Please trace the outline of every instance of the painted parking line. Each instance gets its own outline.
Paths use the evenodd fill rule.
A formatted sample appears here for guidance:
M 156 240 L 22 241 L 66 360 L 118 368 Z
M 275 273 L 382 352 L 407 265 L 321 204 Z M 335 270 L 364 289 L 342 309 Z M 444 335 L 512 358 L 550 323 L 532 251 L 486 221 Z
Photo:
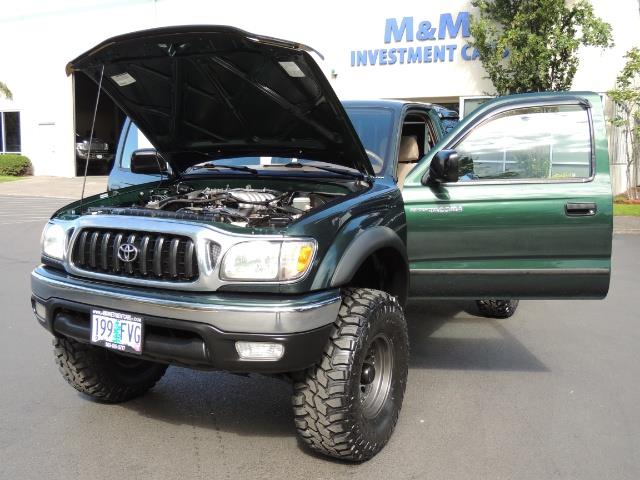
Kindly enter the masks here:
M 8 195 L 0 195 L 0 200 L 30 200 L 49 201 L 53 201 L 68 202 L 70 198 L 66 197 L 48 197 L 30 196 L 12 195 Z
M 45 225 L 50 218 L 52 214 L 65 204 L 69 200 L 60 198 L 29 197 L 9 196 L 0 195 L 0 227 L 5 227 L 22 224 L 33 225 L 34 229 Z
M 0 222 L 0 226 L 13 225 L 28 223 L 38 222 L 42 223 L 42 224 L 44 228 L 44 225 L 48 219 L 48 218 L 45 219 L 21 220 L 16 221 L 12 222 Z
M 7 202 L 0 198 L 0 207 L 9 207 L 15 205 L 31 205 L 35 207 L 41 207 L 57 205 L 62 204 L 57 202 L 46 202 L 41 200 L 39 201 L 27 201 L 13 202 L 11 201 Z
M 56 204 L 28 203 L 15 203 L 5 204 L 0 201 L 0 210 L 5 210 L 13 208 L 23 207 L 27 208 L 44 209 L 48 208 L 51 209 L 56 209 L 60 207 L 60 206 Z
M 52 216 L 50 215 L 42 215 L 44 214 L 36 215 L 8 215 L 0 214 L 0 221 L 18 220 L 23 219 L 27 220 L 36 219 L 48 219 Z
M 6 223 L 9 222 L 14 223 L 12 222 L 27 221 L 41 221 L 45 222 L 49 220 L 51 218 L 48 216 L 40 216 L 36 217 L 4 217 L 0 218 L 0 222 Z
M 22 207 L 32 209 L 42 210 L 49 209 L 57 209 L 60 207 L 57 205 L 46 205 L 26 203 L 19 203 L 3 205 L 0 201 L 0 210 L 8 211 L 8 210 L 17 208 Z
M 30 217 L 49 217 L 56 211 L 46 211 L 38 212 L 20 213 L 8 212 L 4 212 L 0 209 L 0 217 L 15 217 L 19 218 Z
M 39 202 L 52 204 L 53 203 L 59 203 L 61 204 L 70 203 L 69 199 L 60 198 L 40 197 L 16 197 L 0 196 L 0 204 L 19 203 Z
M 38 210 L 55 209 L 60 208 L 56 205 L 46 205 L 38 204 L 24 203 L 18 204 L 2 205 L 0 202 L 0 210 L 7 211 L 14 209 L 18 207 L 23 207 Z

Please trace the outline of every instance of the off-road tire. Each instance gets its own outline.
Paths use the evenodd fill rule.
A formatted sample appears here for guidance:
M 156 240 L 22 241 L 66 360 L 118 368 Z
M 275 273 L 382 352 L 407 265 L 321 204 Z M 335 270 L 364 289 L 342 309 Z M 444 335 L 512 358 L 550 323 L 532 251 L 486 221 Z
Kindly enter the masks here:
M 104 348 L 79 342 L 65 337 L 55 337 L 53 341 L 55 360 L 60 372 L 65 380 L 78 391 L 104 403 L 120 403 L 142 395 L 156 384 L 165 373 L 167 365 L 147 361 L 119 355 Z
M 393 432 L 401 408 L 407 379 L 409 347 L 406 321 L 397 299 L 384 292 L 370 289 L 344 289 L 342 304 L 320 363 L 308 369 L 294 384 L 293 403 L 296 429 L 302 442 L 315 452 L 349 461 L 364 461 L 370 459 L 384 447 Z M 375 415 L 368 409 L 362 383 L 365 360 L 375 365 L 376 359 L 369 356 L 371 349 L 381 341 L 387 342 L 387 353 L 379 356 L 393 359 L 383 371 L 392 373 L 387 378 L 379 372 L 373 374 L 389 379 L 386 391 L 381 397 Z
M 505 319 L 511 317 L 515 312 L 519 303 L 519 300 L 506 300 L 487 299 L 483 300 L 477 300 L 476 303 L 479 311 L 481 315 L 490 318 Z

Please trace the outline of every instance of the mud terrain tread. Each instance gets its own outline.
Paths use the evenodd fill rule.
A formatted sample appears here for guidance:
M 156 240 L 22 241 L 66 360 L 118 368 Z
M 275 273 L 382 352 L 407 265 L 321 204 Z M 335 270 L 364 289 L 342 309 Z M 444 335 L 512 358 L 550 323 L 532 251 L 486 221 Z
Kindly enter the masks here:
M 363 461 L 372 457 L 386 444 L 392 433 L 393 426 L 383 440 L 373 443 L 364 441 L 352 416 L 350 405 L 354 400 L 354 394 L 349 392 L 348 382 L 357 348 L 366 336 L 370 315 L 378 309 L 390 312 L 402 312 L 396 298 L 384 292 L 368 289 L 345 289 L 343 293 L 343 301 L 337 318 L 333 325 L 332 333 L 319 364 L 308 369 L 304 378 L 294 383 L 293 400 L 295 423 L 300 439 L 311 449 L 322 454 L 354 461 Z M 392 420 L 392 426 L 396 425 L 399 409 Z M 406 323 L 402 322 L 405 330 L 403 338 L 408 338 L 406 331 Z
M 165 373 L 167 366 L 148 362 L 150 375 L 144 375 L 141 382 L 123 382 L 113 374 L 115 367 L 109 357 L 109 352 L 103 351 L 98 347 L 86 344 L 64 337 L 54 337 L 53 341 L 55 361 L 61 374 L 66 381 L 78 391 L 104 403 L 117 403 L 126 401 L 142 395 L 156 384 Z
M 476 302 L 479 312 L 484 316 L 490 318 L 505 319 L 513 316 L 519 303 L 519 300 L 500 300 L 494 299 L 488 300 L 477 300 Z

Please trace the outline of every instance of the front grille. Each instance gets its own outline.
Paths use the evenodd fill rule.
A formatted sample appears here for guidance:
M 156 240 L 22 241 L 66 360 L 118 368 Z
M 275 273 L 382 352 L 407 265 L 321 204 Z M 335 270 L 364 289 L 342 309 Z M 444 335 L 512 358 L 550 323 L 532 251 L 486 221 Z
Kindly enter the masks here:
M 72 261 L 77 268 L 88 271 L 124 277 L 176 282 L 188 282 L 196 280 L 199 274 L 195 245 L 192 239 L 186 236 L 125 230 L 94 228 L 88 228 L 82 230 L 76 238 L 72 251 Z M 127 256 L 133 260 L 126 262 L 118 254 L 124 244 L 133 245 L 136 249 Z

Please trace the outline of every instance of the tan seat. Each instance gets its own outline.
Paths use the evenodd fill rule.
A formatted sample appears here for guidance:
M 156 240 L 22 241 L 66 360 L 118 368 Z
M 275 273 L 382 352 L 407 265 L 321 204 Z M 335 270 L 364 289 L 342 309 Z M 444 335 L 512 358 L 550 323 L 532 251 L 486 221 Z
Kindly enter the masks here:
M 401 191 L 402 190 L 406 176 L 415 166 L 417 161 L 419 160 L 419 149 L 416 135 L 409 135 L 407 136 L 402 136 L 401 139 L 398 157 L 397 176 L 397 185 Z

